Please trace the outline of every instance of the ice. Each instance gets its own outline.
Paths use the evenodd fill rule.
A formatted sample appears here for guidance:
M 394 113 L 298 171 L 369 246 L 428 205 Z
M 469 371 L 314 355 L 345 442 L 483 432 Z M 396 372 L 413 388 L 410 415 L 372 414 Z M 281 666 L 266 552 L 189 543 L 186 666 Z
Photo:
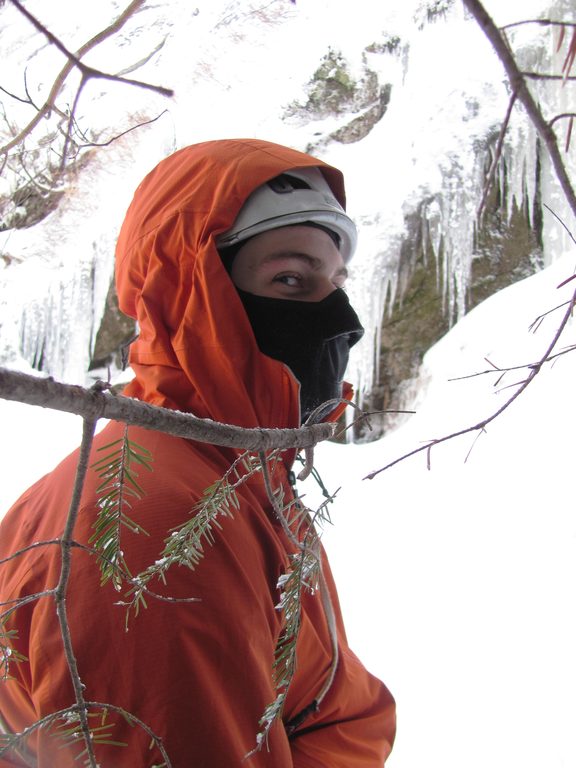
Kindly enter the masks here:
M 346 171 L 350 212 L 362 229 L 349 292 L 368 331 L 354 352 L 349 372 L 359 393 L 368 392 L 377 379 L 376 360 L 382 319 L 401 298 L 409 270 L 399 256 L 408 217 L 420 216 L 422 232 L 429 236 L 440 293 L 451 324 L 464 316 L 473 249 L 473 233 L 488 152 L 487 137 L 495 138 L 509 101 L 503 70 L 481 31 L 459 3 L 445 3 L 445 12 L 427 24 L 428 4 L 414 1 L 387 7 L 361 1 L 362 25 L 350 25 L 346 3 L 300 1 L 296 6 L 287 0 L 263 8 L 256 3 L 199 2 L 192 7 L 163 2 L 140 10 L 118 35 L 87 54 L 89 63 L 106 71 L 129 71 L 132 77 L 175 88 L 173 100 L 101 80 L 89 83 L 80 103 L 78 117 L 82 130 L 104 142 L 118 131 L 168 110 L 158 121 L 100 151 L 76 177 L 62 181 L 65 200 L 48 219 L 28 229 L 0 233 L 0 251 L 10 256 L 10 266 L 2 271 L 0 310 L 2 363 L 15 365 L 20 358 L 63 380 L 81 383 L 101 316 L 112 271 L 114 240 L 132 192 L 143 174 L 167 153 L 186 142 L 231 135 L 257 135 L 304 149 L 318 134 L 325 135 L 355 115 L 311 121 L 283 117 L 290 102 L 306 103 L 305 86 L 328 49 L 341 51 L 352 76 L 360 78 L 368 65 L 391 90 L 391 102 L 383 118 L 359 144 L 330 144 L 318 154 Z M 538 155 L 536 136 L 521 109 L 515 109 L 503 151 L 506 171 L 499 171 L 510 214 L 514 205 L 527 207 L 531 218 L 538 193 L 564 223 L 572 221 L 545 157 Z M 3 12 L 10 21 L 7 45 L 9 66 L 3 69 L 3 84 L 20 93 L 24 60 L 29 62 L 27 81 L 36 100 L 44 98 L 64 59 L 7 6 Z M 62 12 L 66 4 L 30 3 L 28 8 L 76 47 L 118 13 L 117 4 L 109 0 L 83 16 Z M 524 66 L 531 69 L 561 65 L 562 53 L 554 53 L 555 39 L 548 28 L 524 24 L 508 32 Z M 560 222 L 549 212 L 544 217 L 545 261 L 550 263 L 568 247 L 569 236 Z M 569 107 L 574 85 L 538 84 L 537 92 L 548 115 Z M 488 3 L 488 10 L 501 22 L 542 14 L 545 3 Z M 22 124 L 31 107 L 10 101 L 10 114 Z M 41 134 L 49 136 L 54 124 L 46 121 Z M 16 179 L 5 173 L 1 185 L 14 184 Z M 567 13 L 558 2 L 551 13 Z M 536 184 L 538 163 L 542 169 L 539 189 Z M 298 39 L 299 56 L 290 55 Z M 321 23 L 328 12 L 332 24 Z
M 536 336 L 526 331 L 533 319 L 567 298 L 554 287 L 574 271 L 574 245 L 559 219 L 544 211 L 543 236 L 547 269 L 489 299 L 459 320 L 471 258 L 470 233 L 481 191 L 477 145 L 497 133 L 510 99 L 503 72 L 484 36 L 456 1 L 432 24 L 421 28 L 415 23 L 432 3 L 331 0 L 287 0 L 263 6 L 207 0 L 198 3 L 158 2 L 145 8 L 115 44 L 112 40 L 91 60 L 118 72 L 165 44 L 134 76 L 175 87 L 176 99 L 170 102 L 120 86 L 93 84 L 82 103 L 82 127 L 93 126 L 104 140 L 118 129 L 170 109 L 156 124 L 101 150 L 86 170 L 65 182 L 66 200 L 56 213 L 35 228 L 0 233 L 0 359 L 25 372 L 44 349 L 47 368 L 73 380 L 81 378 L 111 273 L 115 236 L 136 183 L 162 157 L 183 143 L 222 136 L 253 135 L 305 148 L 319 125 L 293 125 L 280 117 L 291 100 L 306 99 L 302 89 L 330 45 L 341 49 L 357 73 L 361 46 L 399 36 L 397 53 L 369 54 L 368 61 L 393 88 L 389 111 L 361 143 L 326 148 L 322 157 L 345 170 L 350 211 L 360 226 L 360 251 L 352 266 L 350 293 L 368 333 L 355 350 L 350 372 L 361 390 L 372 386 L 381 319 L 402 296 L 405 278 L 399 254 L 408 214 L 418 213 L 434 250 L 429 259 L 454 320 L 452 331 L 427 354 L 418 382 L 417 415 L 382 441 L 356 446 L 322 445 L 316 450 L 317 466 L 329 490 L 342 486 L 324 538 L 337 579 L 351 643 L 364 662 L 388 683 L 398 702 L 400 730 L 389 768 L 424 766 L 447 768 L 574 766 L 575 752 L 576 685 L 574 599 L 576 530 L 573 511 L 574 353 L 561 356 L 475 444 L 466 464 L 472 436 L 433 450 L 430 472 L 423 454 L 368 482 L 362 476 L 419 445 L 489 415 L 508 393 L 488 376 L 449 381 L 487 367 L 484 357 L 501 366 L 536 361 L 553 333 L 559 314 L 553 313 Z M 80 441 L 80 418 L 0 400 L 2 481 L 1 509 Z M 574 222 L 522 110 L 514 109 L 499 175 L 508 202 L 527 205 L 532 219 L 538 193 L 572 231 Z M 19 32 L 10 2 L 1 8 L 3 57 L 1 85 L 22 93 L 21 62 L 32 56 L 28 86 L 41 97 L 60 66 L 43 39 L 26 28 Z M 27 8 L 54 21 L 54 29 L 77 46 L 118 11 L 118 2 L 83 4 L 81 22 L 68 2 L 27 1 Z M 574 20 L 574 0 L 549 5 L 541 0 L 491 0 L 485 4 L 499 24 L 541 16 Z M 523 46 L 526 67 L 561 66 L 563 53 L 554 54 L 557 37 L 533 24 L 509 32 L 514 46 Z M 547 116 L 572 109 L 575 85 L 532 84 Z M 19 120 L 28 114 L 29 106 L 10 104 Z M 574 146 L 564 157 L 574 178 Z M 573 326 L 561 344 L 575 343 Z

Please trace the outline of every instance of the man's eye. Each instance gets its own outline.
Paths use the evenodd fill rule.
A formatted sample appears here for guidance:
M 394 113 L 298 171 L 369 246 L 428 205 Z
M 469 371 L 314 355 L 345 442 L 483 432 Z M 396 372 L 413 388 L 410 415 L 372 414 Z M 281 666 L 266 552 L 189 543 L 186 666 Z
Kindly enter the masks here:
M 300 287 L 302 282 L 302 278 L 298 275 L 294 274 L 282 274 L 274 277 L 274 282 L 278 282 L 283 284 L 289 287 Z

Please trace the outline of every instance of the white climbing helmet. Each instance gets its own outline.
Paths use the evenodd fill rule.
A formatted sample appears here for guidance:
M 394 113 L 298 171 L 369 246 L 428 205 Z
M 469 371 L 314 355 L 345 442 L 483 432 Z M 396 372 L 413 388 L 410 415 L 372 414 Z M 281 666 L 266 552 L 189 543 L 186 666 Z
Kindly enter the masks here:
M 357 228 L 337 200 L 320 170 L 316 167 L 292 169 L 272 179 L 259 187 L 249 196 L 230 230 L 219 236 L 216 241 L 218 249 L 224 249 L 242 242 L 258 234 L 280 227 L 308 223 L 325 228 L 336 235 L 340 251 L 345 262 L 351 259 L 356 247 L 357 239 Z

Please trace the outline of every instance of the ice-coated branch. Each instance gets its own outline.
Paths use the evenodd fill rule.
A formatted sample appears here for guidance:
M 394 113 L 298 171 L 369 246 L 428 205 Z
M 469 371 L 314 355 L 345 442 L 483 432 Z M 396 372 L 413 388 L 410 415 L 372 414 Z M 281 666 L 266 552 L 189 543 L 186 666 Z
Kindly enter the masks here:
M 59 383 L 50 378 L 42 379 L 29 375 L 0 368 L 0 398 L 77 414 L 85 418 L 106 418 L 211 444 L 255 451 L 285 450 L 291 448 L 306 448 L 332 437 L 335 427 L 332 423 L 323 423 L 295 429 L 285 429 L 243 428 L 196 417 L 190 414 L 151 405 L 142 401 L 109 393 L 98 387 L 89 390 L 78 386 Z
M 576 218 L 576 195 L 565 167 L 558 145 L 557 137 L 550 125 L 546 120 L 527 86 L 526 80 L 519 68 L 505 38 L 479 0 L 463 0 L 465 6 L 474 17 L 492 45 L 504 67 L 511 85 L 512 91 L 523 105 L 531 121 L 545 144 L 562 190 L 573 213 Z

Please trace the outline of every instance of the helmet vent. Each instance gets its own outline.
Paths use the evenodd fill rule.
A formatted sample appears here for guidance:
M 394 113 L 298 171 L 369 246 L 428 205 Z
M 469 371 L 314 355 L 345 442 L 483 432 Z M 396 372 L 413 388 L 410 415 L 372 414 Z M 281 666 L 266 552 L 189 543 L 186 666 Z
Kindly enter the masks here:
M 279 194 L 284 194 L 289 193 L 297 189 L 311 189 L 311 186 L 305 180 L 286 174 L 282 174 L 267 182 L 269 187 L 275 192 Z

